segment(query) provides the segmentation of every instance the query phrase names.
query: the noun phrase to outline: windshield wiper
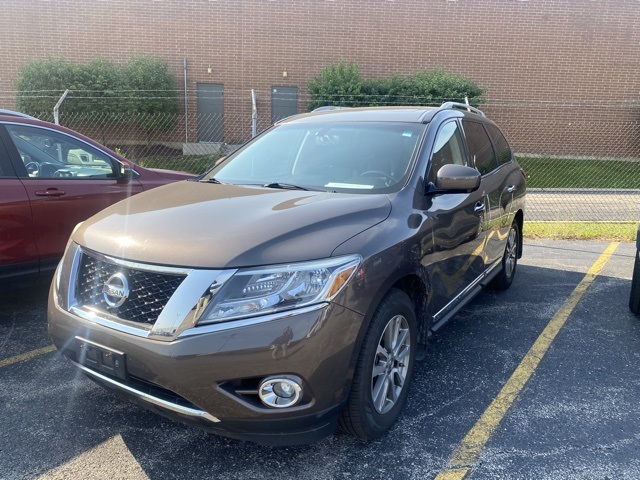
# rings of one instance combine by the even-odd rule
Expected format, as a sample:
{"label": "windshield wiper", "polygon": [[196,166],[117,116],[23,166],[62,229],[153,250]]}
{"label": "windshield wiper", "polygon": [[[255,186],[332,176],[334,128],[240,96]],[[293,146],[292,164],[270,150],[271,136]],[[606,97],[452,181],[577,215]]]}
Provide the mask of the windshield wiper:
{"label": "windshield wiper", "polygon": [[265,188],[285,189],[294,190],[299,190],[308,191],[309,189],[307,188],[292,184],[287,183],[275,182],[270,182],[272,183],[267,183],[263,185],[261,185]]}
{"label": "windshield wiper", "polygon": [[214,177],[211,177],[205,181],[208,183],[218,184],[222,184],[224,183],[218,180]]}

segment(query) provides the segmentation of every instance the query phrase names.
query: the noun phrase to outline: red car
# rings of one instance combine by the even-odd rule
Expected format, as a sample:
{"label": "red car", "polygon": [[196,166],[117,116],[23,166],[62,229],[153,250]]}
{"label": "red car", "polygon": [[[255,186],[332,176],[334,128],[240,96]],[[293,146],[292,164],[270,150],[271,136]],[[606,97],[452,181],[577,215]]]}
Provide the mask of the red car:
{"label": "red car", "polygon": [[0,114],[0,289],[27,284],[50,276],[62,255],[70,234],[76,225],[109,205],[137,193],[165,184],[193,177],[186,173],[142,168],[109,149],[74,131],[46,122],[5,111]]}

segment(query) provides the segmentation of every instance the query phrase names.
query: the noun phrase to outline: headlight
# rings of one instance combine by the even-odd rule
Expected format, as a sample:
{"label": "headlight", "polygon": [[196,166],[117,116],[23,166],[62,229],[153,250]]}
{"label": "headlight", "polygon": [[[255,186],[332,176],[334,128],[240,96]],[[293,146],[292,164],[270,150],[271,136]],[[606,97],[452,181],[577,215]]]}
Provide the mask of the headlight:
{"label": "headlight", "polygon": [[69,240],[62,258],[57,267],[54,278],[57,305],[63,309],[68,310],[70,306],[70,292],[73,292],[70,288],[70,283],[75,281],[76,270],[77,266],[77,259],[79,250],[79,246],[71,240]]}
{"label": "headlight", "polygon": [[362,259],[358,256],[349,256],[294,264],[245,269],[239,269],[209,301],[206,310],[200,319],[199,324],[210,323],[273,313],[328,301],[335,297],[356,270]]}

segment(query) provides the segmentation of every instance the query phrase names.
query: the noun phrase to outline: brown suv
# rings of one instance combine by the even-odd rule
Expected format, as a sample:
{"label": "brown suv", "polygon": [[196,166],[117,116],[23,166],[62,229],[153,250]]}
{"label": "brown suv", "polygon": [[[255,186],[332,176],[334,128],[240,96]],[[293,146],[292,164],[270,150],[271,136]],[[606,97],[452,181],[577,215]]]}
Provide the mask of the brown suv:
{"label": "brown suv", "polygon": [[325,110],[285,119],[241,148],[199,179],[158,188],[115,204],[76,227],[52,285],[49,306],[49,332],[57,347],[89,377],[161,414],[227,436],[269,444],[307,443],[332,433],[337,426],[367,441],[384,433],[397,419],[407,396],[418,347],[487,284],[506,289],[513,280],[521,250],[525,179],[502,133],[481,111],[449,102],[439,108],[409,107]]}

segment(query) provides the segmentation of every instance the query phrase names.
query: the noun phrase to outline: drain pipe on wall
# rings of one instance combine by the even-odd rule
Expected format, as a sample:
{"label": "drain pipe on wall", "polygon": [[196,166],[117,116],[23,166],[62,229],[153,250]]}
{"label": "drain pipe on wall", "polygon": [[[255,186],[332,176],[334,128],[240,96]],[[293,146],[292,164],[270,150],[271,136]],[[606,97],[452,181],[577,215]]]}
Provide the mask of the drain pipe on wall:
{"label": "drain pipe on wall", "polygon": [[188,143],[188,105],[187,82],[187,57],[185,56],[183,60],[184,80],[184,98],[185,120],[185,143]]}
{"label": "drain pipe on wall", "polygon": [[69,88],[68,90],[67,88],[61,97],[58,101],[53,110],[54,117],[54,121],[56,125],[59,125],[59,108],[69,92]]}

